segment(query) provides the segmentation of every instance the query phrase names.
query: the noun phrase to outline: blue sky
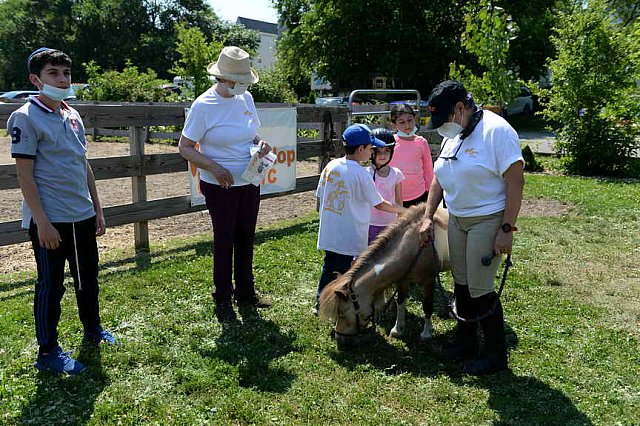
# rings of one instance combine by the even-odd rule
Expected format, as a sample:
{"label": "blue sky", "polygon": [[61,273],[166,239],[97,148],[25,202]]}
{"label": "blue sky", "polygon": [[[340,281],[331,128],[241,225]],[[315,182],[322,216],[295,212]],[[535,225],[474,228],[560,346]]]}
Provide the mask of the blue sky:
{"label": "blue sky", "polygon": [[277,23],[277,15],[276,11],[271,5],[271,0],[208,0],[218,16],[227,21],[236,22],[238,16],[274,23]]}

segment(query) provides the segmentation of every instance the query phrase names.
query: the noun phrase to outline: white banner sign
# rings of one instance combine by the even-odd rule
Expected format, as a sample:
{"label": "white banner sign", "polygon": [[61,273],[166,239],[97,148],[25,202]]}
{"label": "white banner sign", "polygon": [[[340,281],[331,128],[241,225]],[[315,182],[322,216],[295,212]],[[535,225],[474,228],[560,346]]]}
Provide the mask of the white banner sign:
{"label": "white banner sign", "polygon": [[[269,194],[289,191],[295,189],[296,179],[296,147],[297,139],[296,131],[297,127],[296,108],[261,108],[257,110],[261,124],[257,134],[271,145],[276,158],[275,164],[268,172],[262,182],[260,194]],[[199,191],[199,173],[196,167],[189,163],[189,170],[191,202],[192,206],[205,204],[204,196]],[[188,115],[188,108],[187,108],[184,115]]]}

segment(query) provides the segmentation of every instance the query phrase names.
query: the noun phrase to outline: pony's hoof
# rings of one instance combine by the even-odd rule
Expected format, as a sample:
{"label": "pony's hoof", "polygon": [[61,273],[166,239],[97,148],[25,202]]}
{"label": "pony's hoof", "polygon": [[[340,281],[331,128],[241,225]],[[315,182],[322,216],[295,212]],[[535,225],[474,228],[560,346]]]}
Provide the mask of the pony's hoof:
{"label": "pony's hoof", "polygon": [[403,333],[394,327],[391,331],[390,330],[389,336],[396,339],[400,339],[403,337]]}
{"label": "pony's hoof", "polygon": [[420,340],[421,342],[425,342],[430,341],[433,337],[431,333],[421,333],[420,336]]}
{"label": "pony's hoof", "polygon": [[420,335],[420,341],[424,342],[429,340],[432,339],[433,335],[433,326],[430,319],[429,319],[427,320],[426,320],[422,331]]}

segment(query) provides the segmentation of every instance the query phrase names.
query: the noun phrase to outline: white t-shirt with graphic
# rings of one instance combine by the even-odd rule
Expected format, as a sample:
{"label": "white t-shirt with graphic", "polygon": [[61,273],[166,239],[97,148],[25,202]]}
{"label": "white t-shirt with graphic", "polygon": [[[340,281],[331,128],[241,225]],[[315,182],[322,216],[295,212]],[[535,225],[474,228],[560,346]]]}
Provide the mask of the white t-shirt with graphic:
{"label": "white t-shirt with graphic", "polygon": [[[403,173],[397,167],[390,167],[388,176],[384,177],[377,173],[375,175],[374,181],[376,189],[384,199],[392,204],[396,204],[396,186],[405,180]],[[371,212],[371,219],[370,224],[376,226],[387,226],[393,223],[397,220],[398,214],[387,212],[373,208]],[[368,165],[367,169],[372,176],[374,175],[374,167]]]}
{"label": "white t-shirt with graphic", "polygon": [[357,162],[343,157],[330,161],[321,174],[316,193],[320,203],[320,222],[317,249],[326,250],[345,255],[357,256],[367,248],[367,241],[372,207],[376,206],[384,201],[376,189],[371,174]]}
{"label": "white t-shirt with graphic", "polygon": [[[199,143],[199,151],[207,157],[215,161],[230,172],[235,180],[233,186],[247,185],[251,183],[240,177],[250,161],[250,151],[260,123],[253,99],[249,92],[227,98],[220,95],[215,91],[214,87],[210,88],[195,100],[186,119],[182,134],[189,139]],[[201,179],[209,183],[218,184],[217,180],[209,170],[199,169]]]}
{"label": "white t-shirt with graphic", "polygon": [[[471,134],[461,142],[459,136],[453,139],[444,138],[441,152],[434,165],[434,172],[444,191],[444,199],[451,214],[461,217],[472,217],[492,214],[504,210],[506,203],[506,184],[503,178],[504,172],[517,161],[524,163],[517,133],[506,120],[490,111],[484,110],[482,119]],[[442,158],[453,156],[456,152],[457,160]]]}

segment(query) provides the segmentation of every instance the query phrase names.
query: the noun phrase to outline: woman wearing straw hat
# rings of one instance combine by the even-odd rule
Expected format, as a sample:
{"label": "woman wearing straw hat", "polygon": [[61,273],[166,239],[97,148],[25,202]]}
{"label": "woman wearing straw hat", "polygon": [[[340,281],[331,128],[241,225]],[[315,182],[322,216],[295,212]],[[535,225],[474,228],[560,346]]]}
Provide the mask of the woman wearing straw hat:
{"label": "woman wearing straw hat", "polygon": [[[241,176],[250,160],[250,149],[255,146],[260,147],[259,155],[264,157],[272,148],[256,134],[260,123],[252,96],[247,90],[248,84],[258,83],[258,74],[251,68],[249,54],[236,46],[227,46],[221,52],[217,61],[208,66],[207,71],[216,78],[216,83],[194,101],[185,123],[179,143],[180,155],[199,168],[200,176],[200,189],[205,198],[212,221],[214,246],[213,261],[214,300],[216,304],[216,315],[220,321],[234,320],[236,316],[232,304],[233,297],[238,305],[269,307],[271,302],[257,296],[255,291],[252,261],[255,230],[260,200],[260,187],[245,180]],[[232,268],[235,286],[232,283]]]}

